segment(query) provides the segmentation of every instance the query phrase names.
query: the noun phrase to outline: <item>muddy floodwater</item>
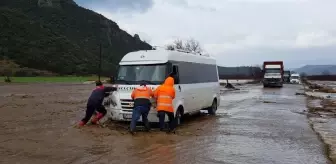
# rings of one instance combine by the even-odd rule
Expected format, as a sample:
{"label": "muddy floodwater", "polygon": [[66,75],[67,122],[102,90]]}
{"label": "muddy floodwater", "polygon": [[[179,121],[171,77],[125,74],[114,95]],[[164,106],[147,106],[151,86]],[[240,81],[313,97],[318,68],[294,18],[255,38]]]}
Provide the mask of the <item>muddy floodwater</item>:
{"label": "muddy floodwater", "polygon": [[329,162],[325,154],[325,147],[308,123],[307,118],[303,111],[306,110],[306,97],[295,95],[296,90],[302,89],[300,85],[286,85],[282,88],[265,89],[261,86],[255,85],[242,86],[242,90],[224,92],[221,98],[221,106],[218,110],[216,116],[210,116],[203,114],[187,119],[178,129],[176,134],[159,133],[155,128],[151,133],[140,132],[133,136],[127,133],[127,124],[111,123],[105,128],[97,126],[89,126],[79,129],[73,127],[83,115],[87,97],[94,86],[77,84],[32,84],[30,85],[0,85],[0,108],[1,112],[0,119],[0,163],[47,164],[73,163],[78,164],[92,163],[169,164],[248,164],[325,164]]}

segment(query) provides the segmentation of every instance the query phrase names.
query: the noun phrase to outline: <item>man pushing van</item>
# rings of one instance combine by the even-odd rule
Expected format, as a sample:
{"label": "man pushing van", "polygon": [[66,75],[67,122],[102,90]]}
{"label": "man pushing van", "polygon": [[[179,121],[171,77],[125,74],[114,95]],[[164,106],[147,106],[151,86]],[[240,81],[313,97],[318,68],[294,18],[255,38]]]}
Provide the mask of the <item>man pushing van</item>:
{"label": "man pushing van", "polygon": [[98,81],[96,83],[96,87],[92,92],[88,100],[87,105],[86,113],[84,118],[80,121],[79,126],[84,126],[91,118],[94,112],[97,110],[97,112],[98,112],[96,116],[91,122],[94,124],[96,124],[99,120],[105,116],[107,112],[105,108],[102,104],[105,96],[106,97],[109,95],[108,92],[115,91],[118,89],[115,87],[107,87],[103,86],[102,82]]}
{"label": "man pushing van", "polygon": [[151,105],[150,98],[153,97],[153,92],[151,88],[147,87],[145,83],[144,83],[139,86],[132,91],[131,97],[134,101],[134,108],[132,112],[132,118],[130,126],[130,131],[133,135],[135,132],[136,125],[137,121],[141,118],[139,117],[142,116],[142,121],[144,124],[147,131],[151,130],[150,129],[149,125],[148,118],[147,119],[150,109]]}
{"label": "man pushing van", "polygon": [[174,80],[172,77],[168,77],[163,84],[158,87],[154,92],[148,87],[144,84],[142,84],[138,87],[133,90],[131,96],[134,101],[134,107],[132,115],[132,118],[130,126],[130,131],[133,135],[135,133],[136,123],[142,115],[142,120],[144,124],[147,131],[150,129],[148,120],[148,116],[150,109],[151,105],[150,98],[153,97],[156,99],[156,107],[158,114],[160,126],[160,131],[164,131],[165,119],[165,115],[167,115],[169,120],[169,127],[168,132],[174,132],[176,124],[175,122],[174,113],[173,102],[172,102],[175,97]]}
{"label": "man pushing van", "polygon": [[167,115],[169,120],[169,127],[168,132],[174,132],[176,125],[176,121],[174,117],[173,99],[175,98],[175,88],[173,87],[174,85],[174,80],[172,77],[168,77],[164,82],[164,84],[158,87],[154,92],[154,97],[157,101],[157,105],[156,107],[158,114],[160,126],[160,130],[162,131],[164,130],[165,120],[165,115]]}

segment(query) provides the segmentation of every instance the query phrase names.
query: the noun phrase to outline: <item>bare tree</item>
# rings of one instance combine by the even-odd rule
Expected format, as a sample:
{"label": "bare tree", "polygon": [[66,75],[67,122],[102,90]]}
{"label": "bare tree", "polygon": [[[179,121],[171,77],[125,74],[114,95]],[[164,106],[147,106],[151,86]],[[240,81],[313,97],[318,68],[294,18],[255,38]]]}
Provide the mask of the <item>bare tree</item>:
{"label": "bare tree", "polygon": [[190,38],[192,39],[189,39],[185,41],[183,41],[180,39],[175,40],[172,44],[170,44],[166,45],[166,49],[168,50],[179,49],[185,50],[191,52],[202,53],[203,51],[203,50],[199,42],[194,39]]}
{"label": "bare tree", "polygon": [[172,44],[168,45],[166,47],[167,50],[174,50],[174,45]]}
{"label": "bare tree", "polygon": [[185,46],[184,46],[186,50],[193,52],[200,53],[204,51],[202,49],[199,42],[194,39],[190,39],[186,41]]}
{"label": "bare tree", "polygon": [[178,49],[184,49],[184,45],[182,40],[178,39],[173,42],[175,48]]}

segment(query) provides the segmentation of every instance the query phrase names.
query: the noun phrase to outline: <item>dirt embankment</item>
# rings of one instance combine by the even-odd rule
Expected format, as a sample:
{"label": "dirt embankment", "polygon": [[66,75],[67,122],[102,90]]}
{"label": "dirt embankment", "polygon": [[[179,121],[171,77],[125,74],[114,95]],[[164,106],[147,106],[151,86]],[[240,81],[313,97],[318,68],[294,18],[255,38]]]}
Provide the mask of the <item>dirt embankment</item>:
{"label": "dirt embankment", "polygon": [[321,83],[309,81],[304,81],[304,83],[307,87],[308,88],[311,90],[319,92],[330,93],[336,93],[336,88],[332,87],[332,85],[328,85],[328,82],[327,84],[325,83]]}
{"label": "dirt embankment", "polygon": [[327,146],[328,155],[333,162],[336,163],[336,128],[335,130],[336,122],[336,99],[334,96],[335,90],[332,86],[323,84],[316,82],[307,81],[305,84],[306,86],[305,93],[307,96],[307,105],[309,112],[308,118],[311,125],[314,131],[319,135],[321,139]]}

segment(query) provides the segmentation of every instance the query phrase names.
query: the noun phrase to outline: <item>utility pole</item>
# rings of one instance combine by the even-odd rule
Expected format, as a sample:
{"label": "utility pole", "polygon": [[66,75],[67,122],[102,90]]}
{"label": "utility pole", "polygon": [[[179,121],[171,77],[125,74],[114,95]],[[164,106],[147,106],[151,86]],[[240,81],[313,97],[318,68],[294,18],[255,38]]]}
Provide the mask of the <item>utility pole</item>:
{"label": "utility pole", "polygon": [[[102,80],[101,79],[100,76],[101,78],[101,64],[102,60],[101,62],[102,58],[102,31],[101,31],[100,31],[100,35],[99,37],[100,41],[99,46],[99,66],[98,70],[99,68],[98,73],[98,81]],[[99,20],[100,20],[99,22],[99,26],[100,30],[101,30],[102,30],[101,15],[99,15]]]}
{"label": "utility pole", "polygon": [[98,77],[98,81],[100,81],[101,73],[101,69],[102,63],[101,65],[102,59],[102,45],[100,42],[100,47],[99,60],[99,68]]}

